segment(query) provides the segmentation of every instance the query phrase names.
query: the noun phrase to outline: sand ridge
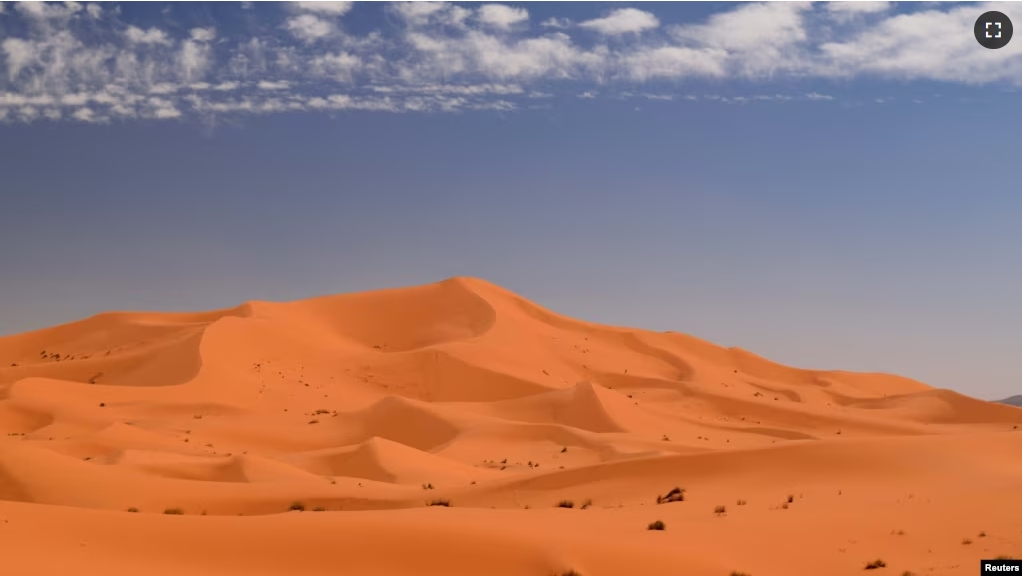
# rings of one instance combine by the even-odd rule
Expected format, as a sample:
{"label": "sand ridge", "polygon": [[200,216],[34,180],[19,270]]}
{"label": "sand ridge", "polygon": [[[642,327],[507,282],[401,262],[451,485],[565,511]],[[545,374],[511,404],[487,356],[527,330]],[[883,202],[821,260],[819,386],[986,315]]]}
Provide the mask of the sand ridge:
{"label": "sand ridge", "polygon": [[[23,574],[93,573],[300,574],[561,574],[573,569],[584,576],[647,573],[724,574],[853,574],[879,554],[900,574],[971,574],[982,555],[1022,554],[1022,506],[1013,495],[1022,484],[1022,409],[980,401],[897,376],[797,369],[689,336],[599,325],[564,317],[481,279],[455,278],[434,284],[281,303],[251,302],[229,309],[195,314],[109,313],[54,328],[0,338],[0,552]],[[686,489],[685,501],[657,506],[655,499],[677,485]],[[646,530],[653,520],[663,520],[666,531]]]}

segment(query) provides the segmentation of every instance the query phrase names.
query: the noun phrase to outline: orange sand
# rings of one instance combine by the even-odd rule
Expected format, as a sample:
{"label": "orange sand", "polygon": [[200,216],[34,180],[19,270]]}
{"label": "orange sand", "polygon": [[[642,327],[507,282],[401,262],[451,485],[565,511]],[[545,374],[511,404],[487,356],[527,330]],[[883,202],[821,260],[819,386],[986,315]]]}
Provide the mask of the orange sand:
{"label": "orange sand", "polygon": [[[988,403],[895,376],[800,370],[683,335],[600,326],[563,317],[481,280],[458,278],[427,286],[280,303],[251,302],[230,310],[196,314],[113,313],[46,330],[0,338],[0,573],[15,575],[324,575],[551,576],[574,570],[583,576],[640,575],[728,576],[733,571],[759,576],[861,574],[866,563],[881,557],[889,574],[975,575],[977,559],[1022,553],[1022,409]],[[686,489],[684,502],[655,503],[675,485]],[[665,522],[665,531],[646,530],[655,519]],[[561,499],[574,501],[573,509],[554,507]],[[443,498],[452,506],[426,506]]]}

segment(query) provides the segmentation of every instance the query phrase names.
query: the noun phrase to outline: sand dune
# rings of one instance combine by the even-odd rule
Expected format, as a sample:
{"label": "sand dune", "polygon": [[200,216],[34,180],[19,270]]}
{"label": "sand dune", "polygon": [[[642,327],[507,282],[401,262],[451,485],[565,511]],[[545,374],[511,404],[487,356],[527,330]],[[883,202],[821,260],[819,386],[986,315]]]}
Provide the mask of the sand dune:
{"label": "sand dune", "polygon": [[[797,369],[685,335],[604,326],[564,317],[480,279],[456,278],[427,286],[324,297],[289,303],[250,302],[235,308],[197,314],[109,313],[58,327],[0,338],[0,553],[13,574],[441,574],[445,575],[658,574],[724,575],[859,574],[867,562],[881,556],[897,574],[973,574],[976,558],[1022,554],[1022,408],[980,401],[897,376]],[[677,485],[686,489],[684,502],[658,505],[656,498]],[[645,529],[655,519],[666,523],[665,532]]]}

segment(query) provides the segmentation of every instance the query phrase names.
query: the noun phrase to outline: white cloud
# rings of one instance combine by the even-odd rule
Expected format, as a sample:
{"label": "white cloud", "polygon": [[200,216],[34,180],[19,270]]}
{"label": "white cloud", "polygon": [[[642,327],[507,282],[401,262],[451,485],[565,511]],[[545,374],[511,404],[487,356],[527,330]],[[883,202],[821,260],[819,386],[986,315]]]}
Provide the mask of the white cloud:
{"label": "white cloud", "polygon": [[314,57],[309,62],[309,68],[313,74],[324,76],[329,76],[339,81],[346,82],[350,82],[357,71],[363,67],[363,61],[357,56],[343,51],[336,53],[329,53]]}
{"label": "white cloud", "polygon": [[605,17],[581,22],[578,26],[590,29],[605,35],[615,35],[634,34],[657,28],[660,24],[658,18],[649,12],[633,8],[624,8],[615,10]]}
{"label": "white cloud", "polygon": [[178,56],[178,60],[183,78],[186,82],[193,82],[199,80],[207,70],[210,64],[210,51],[207,45],[188,40],[182,43],[182,46]]}
{"label": "white cloud", "polygon": [[829,2],[825,4],[826,8],[831,12],[838,13],[874,13],[887,11],[892,7],[892,3],[885,1],[874,1],[862,0],[860,1],[839,1]]}
{"label": "white cloud", "polygon": [[333,24],[327,20],[323,19],[311,14],[304,14],[287,19],[285,27],[298,39],[308,42],[314,41],[332,35],[335,29]]}
{"label": "white cloud", "polygon": [[135,26],[129,26],[125,31],[125,35],[130,42],[139,44],[162,45],[169,45],[173,43],[167,33],[157,28],[151,28],[144,30]]}
{"label": "white cloud", "polygon": [[527,9],[521,8],[516,8],[501,4],[484,4],[477,10],[477,17],[480,22],[490,27],[505,30],[509,30],[514,26],[528,21],[529,17]]}
{"label": "white cloud", "polygon": [[95,112],[91,109],[87,107],[83,107],[78,109],[71,115],[74,119],[85,122],[96,122],[96,116]]}
{"label": "white cloud", "polygon": [[681,26],[673,30],[674,36],[687,45],[708,50],[716,50],[727,56],[722,65],[728,66],[742,76],[767,76],[780,72],[792,72],[802,70],[807,64],[807,56],[802,49],[807,37],[804,14],[812,6],[804,2],[779,2],[775,3],[743,4],[734,10],[714,15],[705,24]]}
{"label": "white cloud", "polygon": [[644,49],[625,54],[620,57],[618,75],[639,82],[661,79],[675,79],[694,76],[713,77],[722,77],[725,73],[724,64],[727,52],[717,49],[699,49],[669,46]]}
{"label": "white cloud", "polygon": [[548,28],[559,29],[564,29],[572,27],[572,21],[567,18],[551,17],[541,22],[541,26]]}
{"label": "white cloud", "polygon": [[8,78],[12,81],[19,75],[22,69],[31,64],[36,60],[36,54],[34,49],[34,45],[24,40],[16,38],[7,38],[0,45],[6,56],[7,64]]}
{"label": "white cloud", "polygon": [[303,11],[340,16],[349,12],[353,6],[353,2],[343,1],[323,1],[319,2],[311,1],[298,1],[292,3],[293,8]]}
{"label": "white cloud", "polygon": [[94,3],[90,3],[86,5],[86,11],[89,16],[94,19],[100,18],[102,14],[102,7],[98,4]]}
{"label": "white cloud", "polygon": [[56,3],[36,1],[20,1],[14,3],[15,8],[21,13],[29,17],[40,19],[54,19],[67,18],[81,10],[81,5],[76,2]]}
{"label": "white cloud", "polygon": [[595,99],[599,93],[593,91],[586,91],[576,95],[579,99]]}
{"label": "white cloud", "polygon": [[192,39],[198,42],[210,42],[216,38],[216,30],[212,27],[202,28],[198,27],[190,29],[190,35]]}
{"label": "white cloud", "polygon": [[806,94],[806,98],[810,100],[834,100],[833,96],[822,94],[815,92],[810,93]]}
{"label": "white cloud", "polygon": [[263,81],[259,81],[257,84],[258,89],[263,90],[267,90],[271,91],[278,90],[287,90],[290,86],[290,82],[282,80],[278,81]]}
{"label": "white cloud", "polygon": [[466,21],[472,14],[470,10],[445,2],[435,2],[420,1],[416,2],[402,2],[390,5],[390,9],[409,26],[418,27],[432,24],[433,25],[449,26],[460,28],[464,26]]}

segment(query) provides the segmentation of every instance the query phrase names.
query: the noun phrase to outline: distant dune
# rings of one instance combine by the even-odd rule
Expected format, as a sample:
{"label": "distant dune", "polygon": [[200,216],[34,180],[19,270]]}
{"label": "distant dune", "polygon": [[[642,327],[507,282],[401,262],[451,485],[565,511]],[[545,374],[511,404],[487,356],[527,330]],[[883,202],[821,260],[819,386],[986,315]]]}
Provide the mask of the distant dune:
{"label": "distant dune", "polygon": [[1014,406],[1022,407],[1022,395],[1015,395],[998,401],[999,403]]}
{"label": "distant dune", "polygon": [[[893,574],[973,575],[977,558],[1022,554],[1022,410],[1022,395],[993,404],[892,375],[797,369],[689,336],[600,325],[567,318],[481,279],[455,278],[435,284],[282,303],[250,302],[231,309],[194,314],[108,313],[63,326],[0,338],[0,554],[10,574],[161,574],[560,575],[684,574],[693,576],[857,574],[879,557]],[[656,504],[673,487],[685,488],[683,502]],[[657,519],[666,530],[646,530]]]}

